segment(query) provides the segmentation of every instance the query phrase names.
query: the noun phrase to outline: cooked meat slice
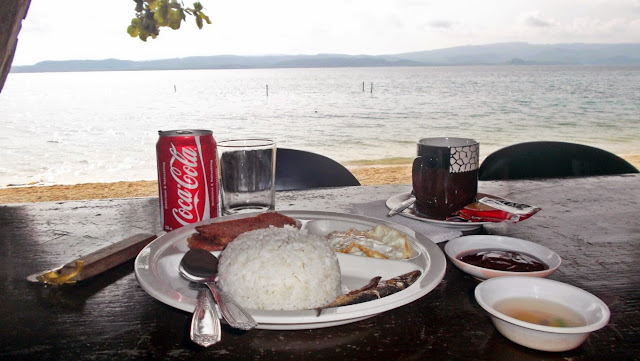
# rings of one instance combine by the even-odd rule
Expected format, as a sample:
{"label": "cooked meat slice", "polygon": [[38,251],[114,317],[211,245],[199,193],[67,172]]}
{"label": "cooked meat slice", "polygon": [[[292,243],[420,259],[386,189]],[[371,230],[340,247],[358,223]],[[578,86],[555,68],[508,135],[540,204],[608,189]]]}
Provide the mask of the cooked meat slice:
{"label": "cooked meat slice", "polygon": [[208,251],[221,251],[224,247],[224,245],[218,244],[213,240],[205,237],[198,233],[194,233],[194,234],[190,236],[187,240],[188,244],[191,249],[202,249]]}
{"label": "cooked meat slice", "polygon": [[277,212],[268,212],[258,215],[258,216],[209,224],[195,227],[198,233],[191,236],[191,240],[189,244],[191,248],[200,248],[210,250],[219,250],[223,248],[240,234],[249,231],[266,228],[272,225],[281,228],[287,225],[296,226],[296,220]]}
{"label": "cooked meat slice", "polygon": [[271,225],[278,227],[283,227],[287,224],[291,225],[295,225],[296,223],[294,219],[276,212],[267,212],[254,217],[246,218],[197,226],[196,229],[200,234],[208,238],[224,239],[229,238],[232,240],[240,234],[248,231],[265,228]]}

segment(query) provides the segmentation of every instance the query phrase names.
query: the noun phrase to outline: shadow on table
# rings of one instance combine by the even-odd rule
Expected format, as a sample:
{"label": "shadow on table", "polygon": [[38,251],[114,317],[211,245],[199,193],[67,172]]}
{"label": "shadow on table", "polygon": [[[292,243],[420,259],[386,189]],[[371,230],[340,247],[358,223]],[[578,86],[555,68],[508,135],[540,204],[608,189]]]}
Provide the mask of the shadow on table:
{"label": "shadow on table", "polygon": [[130,260],[122,264],[93,277],[89,279],[72,284],[56,286],[42,284],[28,283],[36,296],[38,303],[54,312],[77,312],[82,310],[87,300],[125,277],[133,274],[133,265],[134,261]]}

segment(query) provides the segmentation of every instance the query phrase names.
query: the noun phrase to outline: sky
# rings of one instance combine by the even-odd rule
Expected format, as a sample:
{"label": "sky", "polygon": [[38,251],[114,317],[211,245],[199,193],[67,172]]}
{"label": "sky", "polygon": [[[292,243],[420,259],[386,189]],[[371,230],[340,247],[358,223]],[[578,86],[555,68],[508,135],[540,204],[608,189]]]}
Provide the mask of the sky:
{"label": "sky", "polygon": [[[611,43],[640,42],[640,0],[257,0],[200,0],[213,23],[199,30],[191,17],[176,31],[162,27],[158,38],[144,42],[127,34],[126,29],[135,15],[135,3],[131,0],[31,0],[30,8],[21,30],[13,65],[31,65],[44,60],[116,59],[131,60],[145,60],[230,54],[237,55],[312,54],[326,53],[379,55],[438,49],[457,46],[512,42],[527,42],[535,44],[570,43]],[[184,6],[192,6],[188,0]]]}

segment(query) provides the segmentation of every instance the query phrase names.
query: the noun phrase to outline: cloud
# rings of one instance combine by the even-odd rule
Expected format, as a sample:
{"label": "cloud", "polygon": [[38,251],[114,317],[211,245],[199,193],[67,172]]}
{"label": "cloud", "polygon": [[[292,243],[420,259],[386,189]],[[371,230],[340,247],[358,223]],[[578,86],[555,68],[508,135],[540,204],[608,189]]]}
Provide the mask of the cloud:
{"label": "cloud", "polygon": [[521,22],[527,26],[534,27],[542,28],[551,27],[555,25],[554,21],[549,19],[545,19],[541,16],[539,12],[532,12],[526,13],[521,15]]}
{"label": "cloud", "polygon": [[441,19],[437,20],[433,20],[428,23],[429,26],[435,28],[440,28],[438,29],[446,28],[444,29],[450,28],[453,26],[453,22],[452,22],[448,20]]}
{"label": "cloud", "polygon": [[635,25],[637,28],[637,21],[630,21],[620,18],[609,19],[607,20],[597,19],[590,17],[580,17],[582,18],[577,18],[571,23],[567,25],[565,29],[567,32],[576,36],[585,36],[600,40],[614,39],[617,35],[622,34],[631,33]]}
{"label": "cloud", "polygon": [[629,5],[631,10],[634,12],[639,13],[640,13],[640,0],[632,0]]}

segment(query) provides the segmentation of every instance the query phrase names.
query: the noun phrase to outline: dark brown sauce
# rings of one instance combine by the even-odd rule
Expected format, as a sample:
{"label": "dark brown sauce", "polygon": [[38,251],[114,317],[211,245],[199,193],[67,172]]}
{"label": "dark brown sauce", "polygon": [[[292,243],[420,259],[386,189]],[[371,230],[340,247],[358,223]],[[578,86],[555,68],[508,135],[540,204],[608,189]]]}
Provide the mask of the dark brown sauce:
{"label": "dark brown sauce", "polygon": [[521,252],[497,249],[481,249],[459,254],[456,258],[463,262],[480,267],[503,271],[516,272],[532,272],[545,270],[550,268],[543,262],[534,256]]}

